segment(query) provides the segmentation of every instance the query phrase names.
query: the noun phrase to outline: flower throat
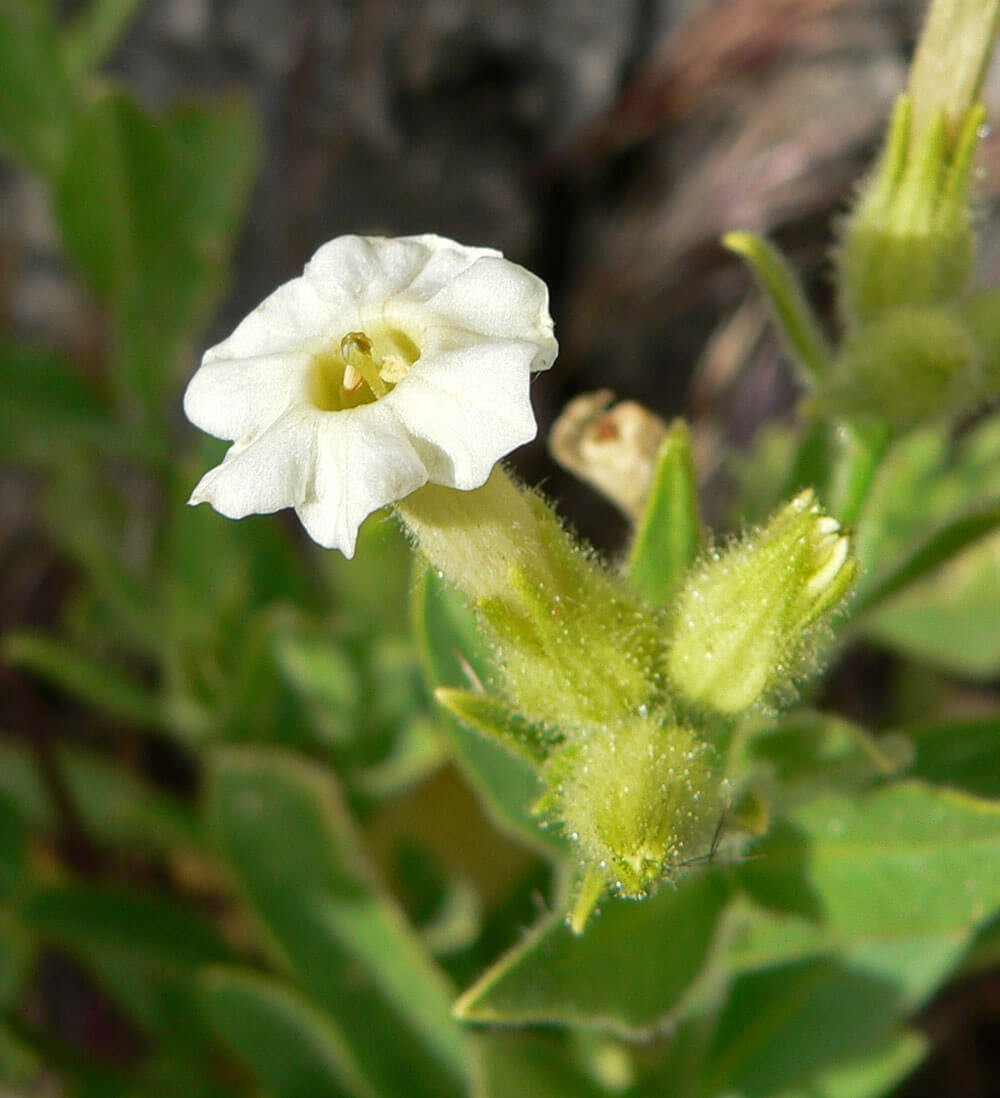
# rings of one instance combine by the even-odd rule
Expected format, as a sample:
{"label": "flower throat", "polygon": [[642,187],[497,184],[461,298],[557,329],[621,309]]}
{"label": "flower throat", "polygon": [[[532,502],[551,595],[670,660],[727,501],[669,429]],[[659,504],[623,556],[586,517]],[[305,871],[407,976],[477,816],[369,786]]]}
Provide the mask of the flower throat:
{"label": "flower throat", "polygon": [[336,348],[325,348],[312,356],[309,383],[309,396],[314,405],[323,411],[340,411],[371,403],[387,395],[406,374],[419,357],[419,349],[406,334],[394,328],[382,328],[370,336],[361,330],[346,333]]}

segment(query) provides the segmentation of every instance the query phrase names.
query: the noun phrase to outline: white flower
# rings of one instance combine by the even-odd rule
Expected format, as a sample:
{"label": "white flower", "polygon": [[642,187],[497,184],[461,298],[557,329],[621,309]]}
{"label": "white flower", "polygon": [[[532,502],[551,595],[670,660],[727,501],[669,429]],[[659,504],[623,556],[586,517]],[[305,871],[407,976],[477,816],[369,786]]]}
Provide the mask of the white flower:
{"label": "white flower", "polygon": [[367,515],[430,482],[468,491],[482,485],[499,459],[535,436],[536,426],[529,398],[530,372],[549,368],[557,352],[545,283],[495,250],[465,247],[435,235],[394,239],[344,236],[322,246],[300,276],[272,292],[223,342],[207,351],[184,396],[187,418],[208,433],[234,442],[221,464],[202,477],[189,502],[208,502],[219,512],[233,519],[293,506],[310,535],[322,545],[353,555],[358,528]]}

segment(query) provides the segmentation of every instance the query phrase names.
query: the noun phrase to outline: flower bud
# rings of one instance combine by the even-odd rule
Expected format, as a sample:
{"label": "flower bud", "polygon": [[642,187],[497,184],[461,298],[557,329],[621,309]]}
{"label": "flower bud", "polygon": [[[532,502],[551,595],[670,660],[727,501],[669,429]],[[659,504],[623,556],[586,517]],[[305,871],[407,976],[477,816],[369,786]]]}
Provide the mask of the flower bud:
{"label": "flower bud", "polygon": [[931,0],[910,71],[908,90],[912,103],[912,133],[917,138],[936,117],[943,114],[950,141],[955,139],[969,110],[978,102],[1000,23],[1000,2],[996,0]]}
{"label": "flower bud", "polygon": [[586,862],[599,868],[612,888],[626,897],[641,897],[683,863],[688,863],[708,853],[722,813],[725,784],[718,771],[716,752],[687,728],[658,722],[653,716],[640,716],[600,730],[551,758],[549,780],[555,792],[550,805]]}
{"label": "flower bud", "polygon": [[983,355],[970,327],[958,309],[947,306],[903,306],[890,311],[847,338],[833,374],[805,404],[814,413],[860,421],[876,418],[899,432],[909,430],[940,417],[958,413],[974,404],[984,394]]}
{"label": "flower bud", "polygon": [[974,264],[974,237],[971,226],[969,185],[972,163],[983,113],[980,107],[970,107],[955,140],[951,139],[948,116],[940,109],[922,131],[912,132],[910,100],[903,95],[897,103],[881,159],[872,177],[866,182],[846,223],[837,259],[841,314],[849,330],[857,329],[896,307],[933,305],[953,299],[966,291]]}
{"label": "flower bud", "polygon": [[816,625],[846,594],[856,570],[848,539],[837,521],[823,512],[811,490],[806,490],[785,506],[762,531],[748,535],[722,552],[716,552],[694,567],[677,598],[671,646],[667,658],[668,681],[677,695],[692,705],[734,715],[787,688],[806,668]]}
{"label": "flower bud", "polygon": [[957,312],[966,331],[974,342],[978,352],[977,369],[969,379],[969,383],[977,386],[976,398],[980,401],[988,401],[994,399],[1000,391],[1000,288],[990,288],[971,293],[958,304]]}

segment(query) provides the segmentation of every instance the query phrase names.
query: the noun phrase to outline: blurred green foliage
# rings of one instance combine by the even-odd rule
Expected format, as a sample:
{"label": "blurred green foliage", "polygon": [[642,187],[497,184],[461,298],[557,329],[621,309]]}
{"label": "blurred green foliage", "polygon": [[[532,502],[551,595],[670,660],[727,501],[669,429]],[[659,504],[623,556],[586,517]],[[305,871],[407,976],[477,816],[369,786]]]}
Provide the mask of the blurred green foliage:
{"label": "blurred green foliage", "polygon": [[[1000,899],[1000,713],[949,717],[955,675],[983,682],[999,674],[1000,417],[988,416],[959,434],[942,424],[901,437],[876,463],[855,526],[865,577],[841,631],[910,661],[924,683],[920,723],[904,684],[889,693],[882,737],[806,705],[782,720],[761,713],[732,736],[771,822],[733,856],[697,866],[642,904],[609,900],[581,938],[564,921],[575,864],[565,837],[539,827],[530,810],[542,789],[529,762],[433,705],[425,682],[462,691],[491,678],[491,655],[461,599],[430,573],[412,581],[406,546],[384,519],[369,522],[355,562],[304,550],[281,520],[253,518],[236,525],[182,505],[206,454],[177,426],[179,389],[219,296],[262,150],[252,110],[244,100],[184,103],[156,116],[97,71],[137,3],[94,0],[70,23],[41,0],[0,2],[0,145],[15,165],[44,182],[66,255],[91,294],[102,339],[100,370],[86,369],[58,339],[30,345],[0,331],[0,458],[31,473],[52,545],[75,578],[57,630],[11,632],[2,640],[9,696],[44,688],[88,715],[86,738],[56,727],[57,704],[0,729],[0,1082],[25,1095],[44,1072],[69,1096],[186,1098],[393,1098],[717,1095],[859,1098],[887,1093],[926,1052],[907,1019],[959,970],[996,961]],[[858,467],[859,440],[824,426],[771,431],[744,465],[740,517],[759,518],[806,484],[834,506]],[[635,586],[652,600],[666,600],[702,538],[682,426],[667,440],[629,564]],[[53,970],[84,984],[83,1007],[67,1016]],[[499,712],[467,719],[515,738]],[[179,775],[150,763],[159,750],[180,758]]]}

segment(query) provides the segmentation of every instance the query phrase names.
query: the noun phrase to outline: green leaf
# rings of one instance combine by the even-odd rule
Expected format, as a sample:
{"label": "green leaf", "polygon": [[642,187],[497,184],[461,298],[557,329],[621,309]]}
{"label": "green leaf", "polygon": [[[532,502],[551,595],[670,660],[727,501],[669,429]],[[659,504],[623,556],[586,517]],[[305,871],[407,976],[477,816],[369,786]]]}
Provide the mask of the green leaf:
{"label": "green leaf", "polygon": [[0,341],[0,373],[4,380],[4,399],[0,406],[0,459],[47,466],[65,459],[65,445],[95,443],[112,452],[126,449],[119,437],[124,434],[110,419],[102,402],[61,356],[48,351]]}
{"label": "green leaf", "polygon": [[[806,803],[749,848],[748,860],[737,869],[738,880],[756,900],[768,908],[793,914],[791,919],[763,919],[745,929],[732,963],[755,968],[778,959],[866,946],[875,958],[916,941],[939,942],[942,952],[961,950],[976,928],[1000,907],[1000,804],[910,780],[853,796],[832,796]],[[917,980],[919,966],[908,962]]]}
{"label": "green leaf", "polygon": [[191,971],[205,964],[220,963],[228,959],[228,951],[214,931],[198,917],[164,898],[107,888],[68,885],[35,888],[17,907],[24,923],[38,936],[75,952],[84,959],[98,954],[125,967],[138,969],[147,974],[171,974]]}
{"label": "green leaf", "polygon": [[474,613],[462,595],[439,575],[427,568],[420,572],[414,591],[413,614],[417,637],[432,685],[450,686],[467,689],[492,682],[495,676],[493,657]]}
{"label": "green leaf", "polygon": [[[854,795],[833,796],[805,803],[749,849],[748,860],[736,870],[737,879],[763,908],[749,912],[733,937],[728,959],[731,971],[744,973],[730,998],[727,1047],[708,1052],[706,1095],[728,1087],[750,1094],[772,1094],[837,1068],[814,1037],[828,1028],[832,1048],[842,1041],[836,1060],[878,1055],[879,1044],[891,1036],[892,1027],[922,1005],[958,967],[973,934],[1000,906],[1000,804],[910,781]],[[868,1019],[869,1032],[852,1026],[856,1018]],[[790,1058],[787,1049],[801,1050],[801,1060]]]}
{"label": "green leaf", "polygon": [[[27,1026],[17,1018],[8,1025],[19,1046],[19,1051],[27,1052],[38,1065],[43,1065],[46,1074],[64,1080],[73,1098],[131,1098],[135,1095],[134,1082],[125,1069],[118,1065],[112,1065],[106,1060],[98,1060],[91,1052],[86,1052],[57,1035],[53,1036]],[[37,1078],[31,1081],[37,1084]]]}
{"label": "green leaf", "polygon": [[50,4],[31,0],[5,0],[0,7],[0,145],[30,168],[51,179],[57,175],[69,142],[78,104],[78,92],[67,78]]}
{"label": "green leaf", "polygon": [[0,903],[7,902],[19,889],[24,875],[25,865],[25,850],[27,835],[26,821],[17,803],[7,794],[0,792]]}
{"label": "green leaf", "polygon": [[136,499],[134,483],[123,477],[110,477],[108,464],[74,446],[61,453],[61,460],[47,467],[44,485],[44,503],[48,528],[54,541],[71,560],[79,576],[80,593],[74,604],[73,626],[82,647],[98,653],[127,652],[132,659],[143,655],[156,664],[163,658],[163,607],[159,604],[158,591],[143,554],[134,553],[128,547],[137,530],[147,528],[154,520],[148,500]]}
{"label": "green leaf", "polygon": [[385,1098],[401,1093],[439,1098],[461,1094],[466,1068],[466,1052],[461,1031],[451,1017],[451,991],[396,907],[369,870],[360,841],[331,779],[314,766],[279,751],[228,749],[213,755],[208,811],[219,844],[251,904],[298,981],[330,1015],[349,1040],[368,1079]]}
{"label": "green leaf", "polygon": [[529,1032],[509,1033],[496,1032],[476,1036],[476,1074],[471,1098],[600,1098],[609,1094],[583,1072],[563,1039],[556,1035]]}
{"label": "green leaf", "polygon": [[725,247],[739,255],[748,263],[768,301],[773,318],[786,349],[806,380],[816,381],[826,376],[830,370],[831,352],[794,271],[781,254],[766,239],[747,232],[728,232],[721,241]]}
{"label": "green leaf", "polygon": [[166,431],[164,411],[183,347],[214,301],[220,287],[222,267],[247,198],[257,156],[256,129],[248,107],[235,101],[214,109],[185,105],[158,121],[121,93],[106,93],[94,101],[76,133],[57,191],[56,207],[67,249],[111,308],[115,323],[114,375],[121,407],[135,422],[137,406],[149,424]]}
{"label": "green leaf", "polygon": [[107,56],[119,41],[142,0],[91,0],[63,32],[63,54],[67,67],[75,74],[82,74],[98,66]]}
{"label": "green leaf", "polygon": [[[206,599],[212,599],[212,614],[241,619],[249,605],[266,606],[276,602],[313,606],[323,596],[305,568],[298,545],[281,525],[264,516],[250,516],[238,523],[222,522],[210,508],[185,506],[190,491],[205,468],[220,462],[226,447],[213,439],[200,439],[190,460],[179,463],[169,502],[171,521],[162,551],[161,567],[170,585],[169,600],[182,597],[191,604],[185,608],[196,619],[202,618]],[[198,622],[197,628],[204,629],[204,622]]]}
{"label": "green leaf", "polygon": [[771,511],[784,499],[791,498],[808,488],[813,488],[826,509],[836,511],[828,496],[835,455],[835,432],[830,424],[822,421],[812,421],[804,425],[796,441],[796,446],[781,491],[776,494],[767,510]]}
{"label": "green leaf", "polygon": [[939,785],[945,785],[984,798],[1000,799],[1000,716],[994,716],[971,720],[951,719],[904,727],[901,731],[912,741],[915,749],[915,760],[909,771],[912,776]]}
{"label": "green leaf", "polygon": [[897,733],[874,737],[859,726],[831,714],[803,710],[789,713],[778,723],[753,732],[748,738],[744,760],[737,764],[738,769],[764,767],[776,786],[769,798],[773,808],[780,811],[806,800],[834,792],[853,793],[869,788],[877,781],[900,772],[912,763],[914,751],[905,734]]}
{"label": "green leaf", "polygon": [[[171,672],[165,697],[165,716],[172,731],[200,743],[226,738],[238,741],[275,739],[300,744],[318,739],[309,732],[305,699],[298,700],[278,661],[281,639],[296,626],[300,616],[286,604],[310,601],[306,582],[295,592],[296,572],[290,561],[282,560],[279,528],[262,517],[239,524],[218,522],[218,516],[207,509],[184,508],[178,500],[176,518],[163,553],[164,662]],[[257,567],[272,555],[266,544],[275,537],[273,585],[284,592],[271,590],[263,579],[258,587]]]}
{"label": "green leaf", "polygon": [[124,674],[105,662],[92,658],[65,641],[40,634],[11,632],[3,638],[2,655],[10,663],[44,678],[86,704],[121,721],[144,727],[159,728],[163,722],[162,706],[157,698],[138,686]]}
{"label": "green leaf", "polygon": [[141,266],[157,251],[157,242],[172,231],[172,227],[152,215],[164,215],[172,180],[171,156],[166,134],[149,115],[122,93],[107,92],[93,102],[78,128],[56,193],[56,210],[67,249],[103,298],[120,299],[141,280]]}
{"label": "green leaf", "polygon": [[0,1012],[16,1007],[32,974],[32,961],[34,957],[34,943],[29,930],[22,925],[12,909],[18,897],[3,896],[4,907],[0,908]]}
{"label": "green leaf", "polygon": [[[971,506],[975,500],[949,472],[948,438],[944,429],[938,426],[915,431],[894,442],[883,456],[857,523],[856,550],[861,565],[860,592],[879,573],[895,566],[912,550],[913,545],[926,539],[936,528],[959,510]],[[853,446],[853,433],[845,437],[841,445],[841,461],[848,464]],[[914,507],[914,500],[919,500],[919,507]]]}
{"label": "green leaf", "polygon": [[930,1042],[921,1033],[905,1031],[892,1037],[880,1048],[866,1056],[820,1072],[810,1079],[807,1087],[794,1089],[781,1095],[780,1098],[880,1098],[895,1089],[925,1057]]}
{"label": "green leaf", "polygon": [[955,443],[946,427],[939,426],[918,431],[895,441],[880,462],[865,505],[858,520],[856,549],[862,568],[857,597],[863,602],[911,559],[915,547],[927,546],[947,525],[996,506],[1000,493],[1000,416],[994,415],[984,420]]}
{"label": "green leaf", "polygon": [[248,98],[232,97],[209,106],[186,102],[175,107],[162,122],[170,145],[173,171],[172,186],[160,202],[151,203],[140,230],[144,262],[136,292],[123,306],[121,325],[123,352],[133,376],[149,369],[149,362],[162,361],[163,384],[169,397],[180,366],[187,366],[184,353],[193,335],[210,317],[221,296],[230,254],[247,208],[260,157],[260,138],[256,115]]}
{"label": "green leaf", "polygon": [[919,580],[925,577],[974,543],[997,530],[1000,525],[1000,506],[990,506],[967,513],[949,522],[937,531],[888,574],[881,577],[866,588],[853,605],[853,616],[857,617],[870,612]]}
{"label": "green leaf", "polygon": [[[195,848],[202,842],[197,822],[187,806],[133,774],[120,762],[75,749],[57,748],[55,760],[69,796],[80,815],[88,834],[98,841],[114,848],[168,850],[177,847]],[[37,762],[23,745],[0,739],[0,794],[11,800],[33,828],[51,830],[56,822],[49,794],[41,780]]]}
{"label": "green leaf", "polygon": [[[890,441],[889,428],[882,422],[867,422],[845,425],[837,435],[837,448],[829,490],[832,511],[842,524],[849,527],[857,523],[871,492]],[[823,419],[836,421],[840,416],[820,412]]]}
{"label": "green leaf", "polygon": [[502,744],[515,755],[522,757],[531,764],[540,765],[545,759],[546,755],[537,729],[521,718],[503,701],[489,694],[438,687],[434,694],[439,703],[461,722]]}
{"label": "green leaf", "polygon": [[291,989],[268,977],[235,968],[212,968],[204,974],[202,999],[211,1024],[251,1069],[255,1076],[274,1098],[339,1098],[344,1095],[372,1098],[377,1093],[368,1085],[344,1036],[324,1016]]}
{"label": "green leaf", "polygon": [[[19,1084],[30,1085],[32,1078],[37,1076],[40,1065],[33,1051],[0,1019],[0,1081],[9,1084]],[[12,1096],[20,1093],[11,1091]],[[29,1089],[23,1093],[30,1093]]]}
{"label": "green leaf", "polygon": [[[846,1092],[853,1098],[879,1092],[920,1056],[922,1042],[910,1040],[901,1048],[893,1033],[893,1022],[900,1012],[898,989],[889,981],[836,959],[823,957],[792,962],[749,974],[736,981],[708,1046],[698,1093],[705,1098],[725,1093],[736,1093],[752,1098],[843,1093],[843,1075],[838,1086],[837,1071],[860,1060],[868,1060],[868,1088]],[[815,1082],[825,1076],[828,1084]]]}
{"label": "green leaf", "polygon": [[574,934],[561,914],[550,917],[488,971],[457,1001],[455,1014],[467,1021],[512,1025],[557,1023],[598,1028],[630,1036],[644,1035],[676,1014],[706,978],[705,971],[720,931],[720,916],[731,893],[722,875],[710,869],[694,870],[674,887],[667,886],[655,897],[638,902],[613,899],[605,902],[597,918],[592,919],[582,937]]}
{"label": "green leaf", "polygon": [[66,885],[34,889],[17,907],[17,915],[37,940],[72,953],[107,989],[119,1007],[138,1027],[169,1043],[174,1056],[186,1053],[194,1063],[205,1054],[201,1023],[195,1008],[194,975],[201,966],[229,961],[229,952],[211,927],[198,916],[168,899],[120,889]]}
{"label": "green leaf", "polygon": [[395,521],[383,512],[376,512],[363,522],[359,532],[357,551],[354,558],[349,560],[339,553],[323,553],[316,562],[328,584],[327,599],[343,609],[345,615],[358,629],[365,628],[367,635],[409,635],[409,621],[407,617],[407,601],[413,581],[413,555],[407,540]]}
{"label": "green leaf", "polygon": [[[450,720],[445,723],[456,762],[479,794],[490,817],[498,827],[546,857],[563,856],[567,850],[564,840],[554,831],[540,829],[530,809],[546,789],[536,768],[504,747],[458,721]],[[428,569],[413,588],[412,603],[414,630],[428,681],[433,685],[468,689],[492,681],[493,671],[490,656],[473,615],[459,594]]]}
{"label": "green leaf", "polygon": [[437,722],[430,717],[418,715],[399,728],[393,739],[391,752],[379,762],[352,775],[352,781],[358,790],[377,800],[391,799],[412,788],[428,778],[447,761],[447,749],[443,742]]}
{"label": "green leaf", "polygon": [[339,640],[318,629],[309,629],[306,623],[289,622],[283,629],[279,629],[274,641],[274,657],[281,674],[301,700],[314,725],[327,743],[344,743],[356,735],[363,713],[363,685],[358,671]]}
{"label": "green leaf", "polygon": [[962,968],[962,974],[976,973],[995,968],[1000,964],[1000,912],[996,917],[980,929],[965,958]]}
{"label": "green leaf", "polygon": [[211,267],[221,268],[241,226],[261,153],[259,128],[252,104],[242,96],[231,95],[208,104],[181,101],[164,120],[176,150],[177,189],[176,202],[183,219],[174,227],[181,231],[185,248]]}
{"label": "green leaf", "polygon": [[667,606],[698,551],[702,537],[690,435],[685,423],[678,419],[670,426],[658,452],[650,492],[629,553],[627,568],[629,579],[644,598],[656,605]]}
{"label": "green leaf", "polygon": [[951,673],[978,680],[992,680],[1000,671],[1000,637],[991,608],[1000,608],[1000,536],[993,534],[947,560],[924,579],[913,583],[894,598],[887,599],[860,623],[869,639],[918,661]]}
{"label": "green leaf", "polygon": [[763,524],[784,502],[810,488],[814,490],[825,510],[837,514],[831,483],[835,463],[843,450],[844,440],[829,423],[816,419],[793,423],[773,421],[762,424],[746,448],[726,453],[725,474],[734,486],[733,499],[725,514],[728,526],[736,528]]}
{"label": "green leaf", "polygon": [[274,655],[275,640],[280,631],[285,607],[263,608],[245,617],[242,629],[237,626],[230,635],[232,650],[227,661],[227,674],[215,699],[220,730],[229,741],[274,741],[291,746],[304,746],[308,741],[307,729],[299,711],[293,706],[291,696],[278,670]]}

